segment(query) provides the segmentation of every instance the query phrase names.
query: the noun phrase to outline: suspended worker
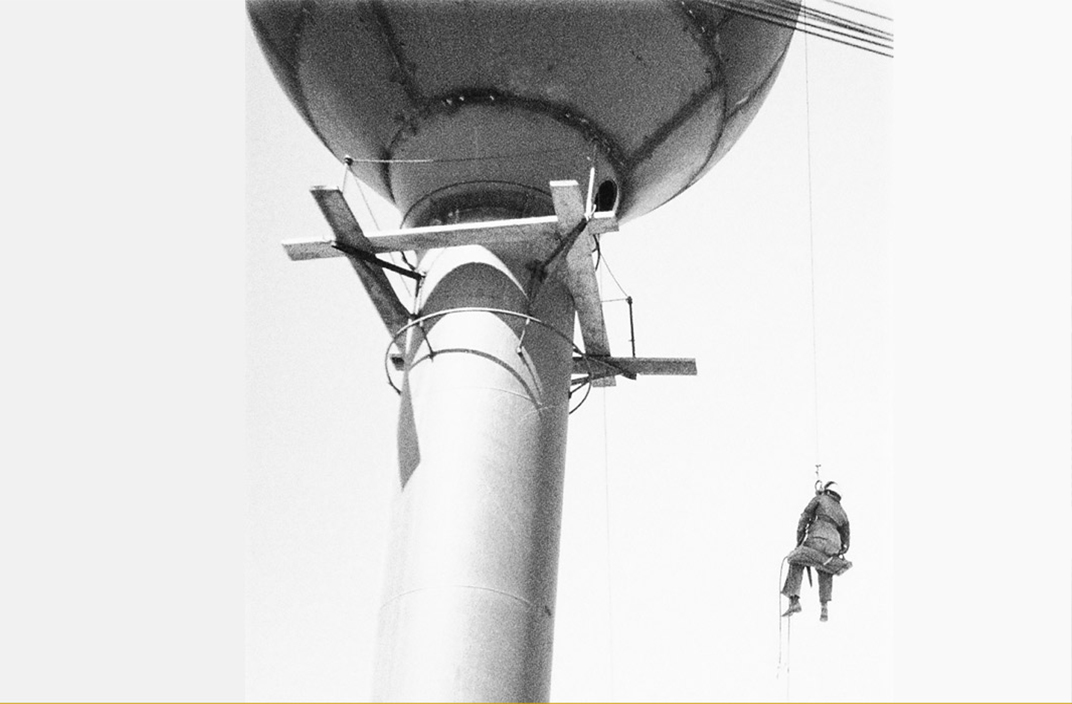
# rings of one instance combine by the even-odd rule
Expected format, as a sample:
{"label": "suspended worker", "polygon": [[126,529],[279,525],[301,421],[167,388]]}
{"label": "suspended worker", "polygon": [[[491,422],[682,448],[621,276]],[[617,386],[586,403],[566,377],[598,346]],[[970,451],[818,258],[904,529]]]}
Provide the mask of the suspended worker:
{"label": "suspended worker", "polygon": [[781,593],[789,598],[790,604],[783,616],[788,616],[801,611],[799,596],[804,569],[809,568],[809,583],[811,578],[811,567],[818,572],[821,621],[828,621],[827,605],[832,596],[833,576],[842,574],[853,565],[843,557],[850,545],[850,532],[848,516],[841,504],[841,494],[831,487],[836,483],[831,481],[823,485],[816,481],[816,494],[801,514],[797,529],[797,547],[785,558],[789,564],[789,572]]}

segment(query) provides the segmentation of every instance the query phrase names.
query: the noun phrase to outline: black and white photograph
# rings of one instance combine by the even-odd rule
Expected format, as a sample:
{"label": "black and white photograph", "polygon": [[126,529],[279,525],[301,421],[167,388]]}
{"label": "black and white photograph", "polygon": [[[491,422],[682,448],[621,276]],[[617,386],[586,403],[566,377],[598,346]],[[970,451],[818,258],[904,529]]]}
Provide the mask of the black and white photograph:
{"label": "black and white photograph", "polygon": [[888,0],[105,0],[5,4],[12,38],[1,50],[9,98],[4,140],[5,445],[0,503],[0,701],[1069,701],[1072,697],[1072,63],[1066,8],[1016,14],[993,5],[908,6]]}

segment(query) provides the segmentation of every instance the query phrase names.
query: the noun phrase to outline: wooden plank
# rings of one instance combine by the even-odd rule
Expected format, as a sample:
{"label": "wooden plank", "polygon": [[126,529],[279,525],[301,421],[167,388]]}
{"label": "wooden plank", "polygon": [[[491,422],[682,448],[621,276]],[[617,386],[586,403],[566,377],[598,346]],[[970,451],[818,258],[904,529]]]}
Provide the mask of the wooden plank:
{"label": "wooden plank", "polygon": [[[382,253],[401,251],[414,251],[470,245],[489,246],[544,240],[550,250],[559,224],[557,216],[542,216],[530,218],[410,228],[380,232],[368,236],[373,252]],[[596,234],[617,231],[617,220],[613,213],[601,213],[594,216],[588,229]]]}
{"label": "wooden plank", "polygon": [[[379,254],[392,252],[413,251],[468,245],[488,246],[535,240],[546,240],[549,249],[553,244],[558,222],[557,215],[531,218],[403,229],[383,232],[366,236],[369,243],[369,251]],[[292,261],[345,256],[332,247],[333,240],[309,239],[297,239],[284,241],[283,245]],[[597,213],[589,224],[588,231],[595,234],[617,231],[617,222],[613,213]]]}
{"label": "wooden plank", "polygon": [[335,188],[321,186],[313,187],[310,191],[335,236],[336,240],[352,247],[369,251],[369,243],[355,217],[349,207],[341,191]]}
{"label": "wooden plank", "polygon": [[618,225],[616,217],[616,212],[595,212],[590,220],[588,231],[592,234],[596,235],[608,232],[614,232],[618,230]]}
{"label": "wooden plank", "polygon": [[[358,258],[347,256],[391,336],[409,322],[410,313],[400,301],[382,269],[373,264]],[[359,225],[340,191],[334,188],[316,187],[310,191],[331,227],[337,241],[356,249],[371,252],[371,244],[363,234]]]}
{"label": "wooden plank", "polygon": [[550,181],[553,204],[559,226],[558,235],[563,236],[582,220],[585,214],[585,207],[584,200],[579,183],[574,180]]}
{"label": "wooden plank", "polygon": [[[588,374],[590,366],[593,376],[597,378],[604,374],[617,374],[624,371],[636,375],[672,375],[695,376],[698,372],[695,358],[652,358],[630,357],[608,357],[603,360],[596,358],[586,361],[581,358],[575,358],[573,364],[573,374]],[[601,364],[604,360],[608,364]]]}
{"label": "wooden plank", "polygon": [[346,256],[342,252],[334,247],[334,240],[290,240],[282,243],[289,258],[294,261],[298,261]]}
{"label": "wooden plank", "polygon": [[543,217],[411,228],[379,233],[369,238],[373,251],[379,253],[398,251],[414,251],[468,245],[489,246],[534,240],[552,240],[558,219],[552,215]]}

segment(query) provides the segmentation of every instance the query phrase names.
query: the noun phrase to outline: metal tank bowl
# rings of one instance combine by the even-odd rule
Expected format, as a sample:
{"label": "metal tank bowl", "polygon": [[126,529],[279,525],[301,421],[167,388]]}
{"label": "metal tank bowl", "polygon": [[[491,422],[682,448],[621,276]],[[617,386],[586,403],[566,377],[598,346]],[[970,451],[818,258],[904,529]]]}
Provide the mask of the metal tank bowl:
{"label": "metal tank bowl", "polygon": [[353,157],[353,173],[397,206],[409,225],[435,224],[471,207],[500,209],[516,216],[551,214],[548,182],[572,178],[587,184],[590,164],[596,164],[601,209],[615,209],[622,221],[650,212],[692,185],[728,151],[754,116],[775,79],[793,32],[698,0],[249,0],[247,7],[254,31],[280,83],[309,126],[337,158]]}

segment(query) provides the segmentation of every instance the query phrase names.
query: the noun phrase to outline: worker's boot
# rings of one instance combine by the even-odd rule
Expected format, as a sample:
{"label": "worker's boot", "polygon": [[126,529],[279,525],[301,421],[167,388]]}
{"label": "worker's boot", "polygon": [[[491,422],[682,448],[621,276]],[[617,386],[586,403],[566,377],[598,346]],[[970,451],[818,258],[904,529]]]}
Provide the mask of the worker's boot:
{"label": "worker's boot", "polygon": [[823,602],[821,605],[820,621],[824,622],[828,621],[827,603]]}
{"label": "worker's boot", "polygon": [[802,607],[800,606],[799,597],[797,596],[790,597],[790,603],[788,609],[781,615],[784,617],[788,617],[795,613],[802,611]]}

